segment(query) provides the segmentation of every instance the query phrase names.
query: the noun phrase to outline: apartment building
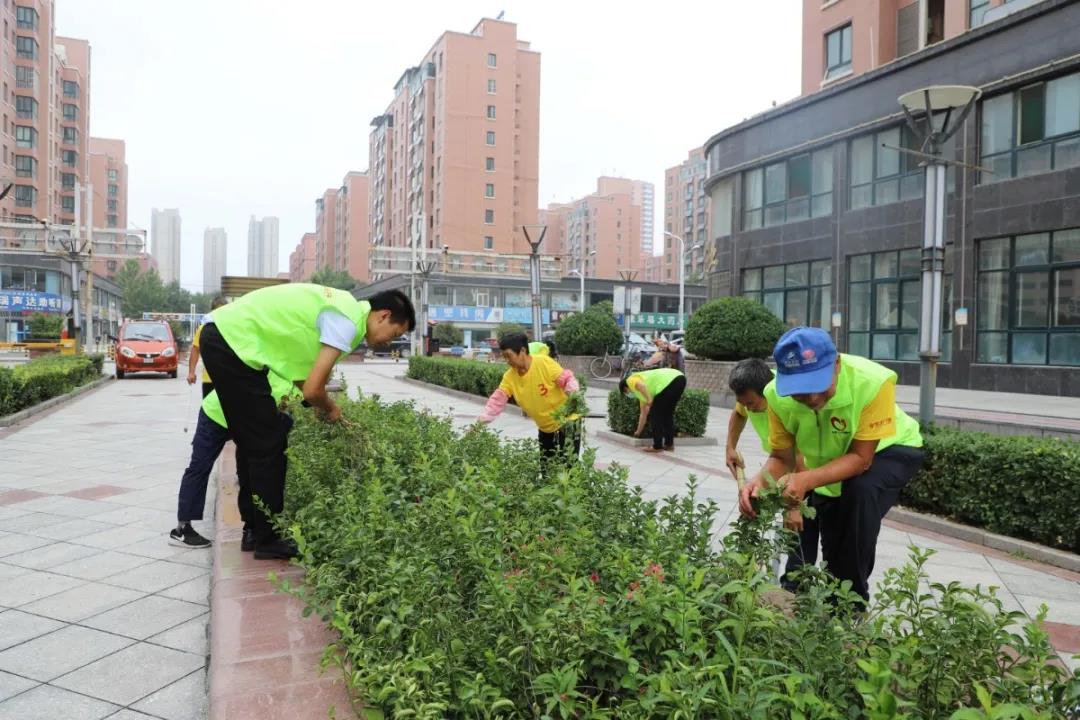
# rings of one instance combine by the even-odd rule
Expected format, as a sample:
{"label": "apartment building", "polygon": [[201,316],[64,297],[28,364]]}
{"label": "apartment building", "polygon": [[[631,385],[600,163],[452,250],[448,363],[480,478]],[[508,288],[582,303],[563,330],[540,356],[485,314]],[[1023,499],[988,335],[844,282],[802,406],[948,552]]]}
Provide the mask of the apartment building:
{"label": "apartment building", "polygon": [[167,284],[175,281],[179,282],[180,278],[181,246],[181,218],[178,209],[160,209],[154,208],[152,211],[150,240],[151,252],[163,282]]}
{"label": "apartment building", "polygon": [[279,259],[279,218],[268,216],[261,219],[251,216],[249,222],[247,252],[247,276],[252,277],[276,277],[278,273]]}
{"label": "apartment building", "polygon": [[126,163],[126,147],[124,140],[92,137],[89,140],[89,180],[93,195],[93,223],[95,228],[128,228],[128,167]]}
{"label": "apartment building", "polygon": [[290,254],[289,263],[289,281],[294,282],[303,282],[309,280],[316,269],[315,259],[316,255],[316,233],[304,233],[301,240]]}
{"label": "apartment building", "polygon": [[221,278],[227,273],[227,234],[224,228],[206,228],[204,232],[203,255],[203,275],[202,292],[207,293],[219,292],[221,288]]}

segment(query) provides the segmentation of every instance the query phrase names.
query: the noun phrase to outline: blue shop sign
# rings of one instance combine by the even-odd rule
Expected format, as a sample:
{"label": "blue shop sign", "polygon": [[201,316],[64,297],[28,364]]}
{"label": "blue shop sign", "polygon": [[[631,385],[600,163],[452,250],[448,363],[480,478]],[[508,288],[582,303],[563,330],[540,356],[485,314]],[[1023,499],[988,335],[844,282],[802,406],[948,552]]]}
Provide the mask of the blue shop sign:
{"label": "blue shop sign", "polygon": [[57,294],[22,290],[8,290],[0,290],[0,312],[51,313],[62,313],[67,309],[63,298]]}
{"label": "blue shop sign", "polygon": [[[511,322],[525,324],[531,323],[532,315],[531,308],[494,308],[486,307],[430,305],[429,310],[430,319],[436,322],[468,322],[498,324],[504,322]],[[542,309],[542,320],[545,324],[550,323],[550,309]]]}

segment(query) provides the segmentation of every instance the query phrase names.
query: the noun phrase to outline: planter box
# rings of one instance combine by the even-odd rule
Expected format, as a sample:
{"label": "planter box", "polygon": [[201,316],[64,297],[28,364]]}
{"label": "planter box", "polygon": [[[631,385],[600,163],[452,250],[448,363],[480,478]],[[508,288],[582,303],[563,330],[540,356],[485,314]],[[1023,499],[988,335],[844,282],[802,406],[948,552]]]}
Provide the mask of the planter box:
{"label": "planter box", "polygon": [[[734,395],[728,390],[728,378],[732,369],[736,365],[736,361],[713,361],[687,358],[686,363],[687,388],[709,391],[711,404],[723,407],[733,407],[735,403]],[[564,368],[572,370],[577,375],[589,379],[589,364],[595,356],[582,356],[560,355],[558,361]],[[618,378],[614,376],[610,379],[617,383]]]}
{"label": "planter box", "polygon": [[[646,447],[652,445],[652,437],[647,437],[637,438],[609,431],[599,431],[595,434],[602,439],[630,445],[637,447]],[[676,448],[683,447],[705,447],[718,446],[719,442],[717,438],[713,437],[689,437],[677,436],[675,442]]]}

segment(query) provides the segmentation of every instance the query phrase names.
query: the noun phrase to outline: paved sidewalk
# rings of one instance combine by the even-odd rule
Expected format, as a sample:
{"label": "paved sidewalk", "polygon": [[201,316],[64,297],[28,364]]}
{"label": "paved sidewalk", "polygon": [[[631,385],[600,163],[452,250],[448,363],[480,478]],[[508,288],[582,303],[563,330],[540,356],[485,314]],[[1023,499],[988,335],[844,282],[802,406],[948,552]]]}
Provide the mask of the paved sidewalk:
{"label": "paved sidewalk", "polygon": [[[175,523],[177,487],[189,455],[197,398],[182,380],[138,377],[112,382],[26,424],[0,432],[0,720],[147,720],[198,720],[206,717],[207,622],[210,552],[168,546],[167,533]],[[206,521],[196,526],[212,535],[215,491],[209,489]]]}
{"label": "paved sidewalk", "polygon": [[[907,559],[911,545],[937,551],[926,566],[933,583],[956,580],[970,585],[996,586],[1006,610],[1019,610],[1033,617],[1044,602],[1049,606],[1048,629],[1065,662],[1074,667],[1080,667],[1070,654],[1080,652],[1080,574],[1011,557],[1000,552],[887,521],[880,536],[874,582],[878,582],[889,567],[900,565]],[[606,429],[606,419],[587,420],[587,443],[596,449],[598,464],[617,462],[629,469],[629,483],[642,486],[645,498],[656,499],[684,492],[688,474],[696,476],[700,495],[721,505],[719,534],[724,535],[737,517],[737,487],[725,468],[724,447],[729,410],[711,406],[708,424],[709,434],[720,439],[720,446],[678,448],[674,454],[650,455],[623,443],[600,439],[595,432]],[[451,414],[460,427],[470,424],[479,413],[481,405],[401,381],[406,364],[366,363],[342,366],[350,388],[362,388],[389,401],[412,400],[433,412]],[[509,437],[536,437],[536,426],[510,405],[491,427]],[[760,467],[766,457],[749,426],[744,432],[740,447],[749,468]],[[593,412],[605,412],[607,391],[591,387],[586,394]]]}

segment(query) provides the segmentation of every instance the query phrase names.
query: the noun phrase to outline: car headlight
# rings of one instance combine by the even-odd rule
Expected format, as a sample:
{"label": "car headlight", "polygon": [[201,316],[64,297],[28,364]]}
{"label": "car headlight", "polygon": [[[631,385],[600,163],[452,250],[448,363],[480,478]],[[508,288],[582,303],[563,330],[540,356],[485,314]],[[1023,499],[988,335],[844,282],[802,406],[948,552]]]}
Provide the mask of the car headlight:
{"label": "car headlight", "polygon": [[120,351],[121,355],[128,358],[133,358],[137,357],[137,353],[129,347],[125,346],[121,346]]}
{"label": "car headlight", "polygon": [[175,348],[171,347],[167,347],[162,351],[161,356],[164,357],[170,357],[176,354]]}

